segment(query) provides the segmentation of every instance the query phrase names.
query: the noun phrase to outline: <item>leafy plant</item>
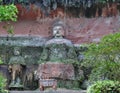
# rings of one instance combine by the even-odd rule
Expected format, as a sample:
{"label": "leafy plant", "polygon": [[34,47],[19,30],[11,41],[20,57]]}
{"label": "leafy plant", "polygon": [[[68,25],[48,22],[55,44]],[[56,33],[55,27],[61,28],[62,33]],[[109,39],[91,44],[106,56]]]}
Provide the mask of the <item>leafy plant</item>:
{"label": "leafy plant", "polygon": [[88,87],[87,92],[88,93],[120,93],[120,82],[116,81],[104,80],[106,81],[98,81],[96,82],[92,85]]}
{"label": "leafy plant", "polygon": [[89,78],[91,82],[94,81],[92,82],[99,80],[109,79],[112,80],[116,80],[120,81],[120,54],[120,33],[114,33],[116,34],[111,34],[107,36],[104,37],[99,44],[90,44],[88,48],[88,51],[85,52],[85,59],[83,64],[81,65],[87,67],[91,67],[92,69],[92,71]]}
{"label": "leafy plant", "polygon": [[16,21],[17,19],[17,15],[18,11],[15,5],[11,4],[12,5],[0,5],[0,21]]}
{"label": "leafy plant", "polygon": [[6,79],[1,73],[0,76],[0,93],[9,93],[7,92],[9,91],[5,90],[6,84]]}
{"label": "leafy plant", "polygon": [[0,64],[3,64],[3,62],[0,57]]}
{"label": "leafy plant", "polygon": [[10,34],[14,34],[14,26],[12,26],[9,22],[5,22],[7,23],[2,27]]}
{"label": "leafy plant", "polygon": [[0,22],[5,21],[3,22],[7,22],[5,23],[7,24],[2,27],[10,34],[13,34],[14,27],[11,25],[9,21],[17,21],[17,14],[18,12],[17,7],[13,4],[9,4],[11,5],[0,5]]}

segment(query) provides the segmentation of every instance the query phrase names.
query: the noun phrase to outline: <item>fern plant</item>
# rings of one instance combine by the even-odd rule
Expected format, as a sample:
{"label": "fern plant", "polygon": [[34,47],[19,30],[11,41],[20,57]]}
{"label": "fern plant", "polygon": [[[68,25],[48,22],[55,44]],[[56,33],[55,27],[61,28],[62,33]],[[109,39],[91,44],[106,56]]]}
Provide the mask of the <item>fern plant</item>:
{"label": "fern plant", "polygon": [[0,65],[3,64],[2,60],[0,58]]}
{"label": "fern plant", "polygon": [[6,85],[6,79],[0,72],[0,93],[8,93],[8,90],[5,89]]}
{"label": "fern plant", "polygon": [[88,87],[87,92],[88,93],[120,93],[120,82],[116,81],[107,80],[103,81],[98,81],[96,82],[92,85]]}

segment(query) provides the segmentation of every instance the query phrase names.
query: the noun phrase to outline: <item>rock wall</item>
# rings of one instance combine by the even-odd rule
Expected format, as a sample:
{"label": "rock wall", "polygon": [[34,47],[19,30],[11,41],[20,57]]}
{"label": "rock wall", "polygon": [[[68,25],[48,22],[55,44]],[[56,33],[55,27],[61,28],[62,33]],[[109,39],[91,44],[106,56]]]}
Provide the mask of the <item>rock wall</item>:
{"label": "rock wall", "polygon": [[[14,32],[13,36],[8,34],[3,27],[6,24],[4,23],[0,23],[0,56],[4,63],[7,65],[10,59],[13,54],[14,47],[20,47],[21,51],[21,56],[25,59],[25,63],[27,64],[26,72],[26,76],[30,76],[28,75],[32,73],[38,68],[32,64],[36,64],[38,61],[40,57],[43,50],[44,45],[47,40],[51,38],[51,29],[52,23],[56,20],[52,19],[45,19],[45,22],[41,24],[35,20],[19,20],[15,23],[10,22],[14,27]],[[78,44],[78,46],[83,43],[99,42],[100,40],[103,36],[108,34],[111,33],[119,32],[120,30],[120,17],[118,16],[119,17],[100,18],[93,18],[89,19],[85,18],[75,18],[62,20],[66,23],[66,28],[65,38],[69,39],[70,40],[75,44]],[[62,82],[63,84],[60,83],[60,87],[64,85],[66,85],[65,87],[72,87],[72,81],[70,82],[64,81],[66,82]],[[26,85],[31,85],[27,87],[31,88],[34,87],[34,84],[33,84],[28,81],[26,84]],[[78,87],[81,82],[77,81],[77,84],[75,81],[75,85]],[[84,56],[82,55],[78,56],[80,57],[80,61]],[[82,52],[85,51],[85,48],[79,50]],[[5,67],[6,73],[8,73],[7,67]],[[0,69],[1,69],[5,70],[2,67],[2,65],[0,65]],[[66,86],[68,85],[66,84],[71,84],[71,86]],[[5,72],[3,71],[1,70],[1,72]]]}
{"label": "rock wall", "polygon": [[[105,35],[112,33],[119,32],[120,24],[120,16],[116,16],[118,17],[109,17],[105,18],[101,17],[97,18],[75,18],[67,19],[69,18],[63,19],[62,19],[65,23],[65,27],[66,31],[65,33],[65,37],[73,42],[73,43],[78,44],[84,43],[99,42],[101,38]],[[40,23],[39,21],[33,20],[29,20],[23,19],[25,20],[19,20],[16,22],[11,22],[11,23],[14,28],[14,36],[22,35],[23,36],[34,36],[47,37],[51,37],[51,30],[53,23],[56,20],[54,19],[46,18],[45,20],[44,18],[44,23]],[[0,24],[0,36],[7,36],[8,34],[4,28],[3,30],[3,26],[6,24],[2,22]]]}
{"label": "rock wall", "polygon": [[[34,73],[37,70],[38,66],[38,62],[40,58],[43,51],[44,45],[46,41],[47,43],[48,38],[36,37],[20,36],[13,36],[5,37],[7,36],[4,36],[0,37],[0,56],[5,65],[0,65],[1,72],[0,70],[0,72],[4,74],[8,79],[8,84],[9,86],[11,76],[8,69],[8,64],[11,57],[14,56],[14,49],[15,47],[19,47],[20,49],[20,56],[22,56],[25,60],[26,65],[24,71],[23,79],[24,81],[25,79],[24,84],[28,89],[36,89],[38,86],[37,80],[35,80]],[[66,80],[68,79],[61,80],[63,79],[58,80],[58,87],[63,87],[68,88],[72,89],[70,88],[79,88],[79,83],[80,83],[78,79],[76,81],[76,77],[75,80]],[[77,50],[78,49],[79,51],[85,51],[84,48],[82,48],[79,47],[75,45],[75,50]],[[75,52],[78,54],[80,53],[77,53],[78,51]],[[83,72],[81,75],[83,76]],[[69,70],[68,73],[70,70],[69,68]],[[79,49],[77,48],[79,48],[81,49]],[[74,83],[74,87],[73,86]]]}

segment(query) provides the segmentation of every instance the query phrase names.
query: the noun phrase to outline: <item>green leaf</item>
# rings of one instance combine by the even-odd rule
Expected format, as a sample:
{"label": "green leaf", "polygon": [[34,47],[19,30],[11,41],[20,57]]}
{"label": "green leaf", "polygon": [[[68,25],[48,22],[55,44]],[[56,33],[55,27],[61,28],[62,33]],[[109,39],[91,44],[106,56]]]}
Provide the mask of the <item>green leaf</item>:
{"label": "green leaf", "polygon": [[16,21],[17,17],[17,15],[18,11],[16,6],[12,4],[10,5],[0,5],[0,21]]}

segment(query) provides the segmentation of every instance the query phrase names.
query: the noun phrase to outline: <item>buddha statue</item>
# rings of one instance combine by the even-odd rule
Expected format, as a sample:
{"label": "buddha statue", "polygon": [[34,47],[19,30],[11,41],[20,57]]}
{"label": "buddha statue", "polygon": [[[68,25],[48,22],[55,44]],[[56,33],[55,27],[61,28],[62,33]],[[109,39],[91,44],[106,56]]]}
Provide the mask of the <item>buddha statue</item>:
{"label": "buddha statue", "polygon": [[14,50],[14,56],[11,57],[9,63],[9,69],[8,67],[11,77],[11,81],[9,87],[10,88],[23,88],[22,80],[23,74],[23,70],[25,66],[25,61],[23,57],[21,56],[20,55],[20,49],[17,47],[15,47]]}
{"label": "buddha statue", "polygon": [[67,39],[63,38],[65,37],[65,30],[64,25],[62,21],[59,21],[53,25],[52,34],[52,36],[53,38],[47,41],[45,44],[42,55],[41,56],[39,63],[43,62],[42,63],[49,61],[52,62],[68,62],[77,60],[77,56],[75,51],[74,48],[74,47],[71,41]]}
{"label": "buddha statue", "polygon": [[[74,83],[76,78],[75,73],[75,65],[77,61],[78,63],[78,58],[74,46],[70,40],[66,39],[65,38],[65,30],[64,25],[62,21],[59,21],[53,25],[52,34],[52,36],[53,38],[47,41],[44,46],[43,51],[41,55],[40,60],[38,62],[39,66],[36,72],[36,76],[38,77],[40,85],[40,90],[43,90],[43,87],[46,85],[41,86],[42,80],[45,81],[46,79],[46,84],[48,84],[49,85],[47,81],[47,79],[53,79],[58,80],[58,82],[62,84],[61,82],[64,82],[64,80],[74,81]],[[59,82],[59,80],[60,80],[62,81]]]}

